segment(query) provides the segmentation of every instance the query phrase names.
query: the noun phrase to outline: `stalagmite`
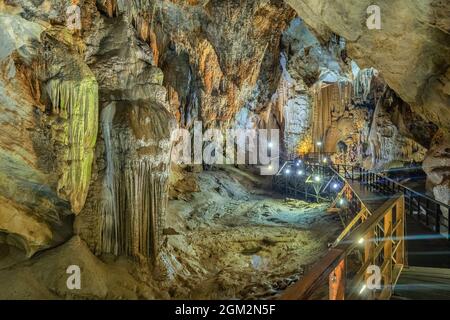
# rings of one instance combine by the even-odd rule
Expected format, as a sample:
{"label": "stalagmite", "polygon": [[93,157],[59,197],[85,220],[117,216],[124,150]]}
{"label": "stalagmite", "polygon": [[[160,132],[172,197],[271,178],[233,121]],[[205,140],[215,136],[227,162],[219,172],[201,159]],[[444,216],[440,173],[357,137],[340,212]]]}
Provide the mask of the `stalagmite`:
{"label": "stalagmite", "polygon": [[165,107],[155,102],[143,101],[136,102],[122,101],[111,103],[103,109],[101,118],[106,157],[106,171],[103,182],[103,193],[102,200],[98,206],[100,217],[99,247],[101,252],[119,255],[123,254],[138,258],[156,258],[160,245],[167,200],[168,177],[171,145],[170,140],[170,125],[171,117]]}

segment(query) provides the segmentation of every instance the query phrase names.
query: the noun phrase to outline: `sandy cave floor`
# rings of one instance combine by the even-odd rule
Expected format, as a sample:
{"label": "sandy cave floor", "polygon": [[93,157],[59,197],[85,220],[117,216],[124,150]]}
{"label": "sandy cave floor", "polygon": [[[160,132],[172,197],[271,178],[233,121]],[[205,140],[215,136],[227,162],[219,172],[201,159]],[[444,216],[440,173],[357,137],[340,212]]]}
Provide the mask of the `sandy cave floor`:
{"label": "sandy cave floor", "polygon": [[[56,248],[39,253],[31,259],[6,267],[0,267],[0,299],[244,299],[272,299],[290,284],[300,278],[311,265],[326,253],[329,242],[333,241],[342,228],[338,217],[326,213],[327,204],[314,204],[293,200],[286,200],[263,190],[264,179],[233,168],[203,172],[196,176],[200,192],[181,194],[178,200],[170,200],[165,230],[166,242],[161,256],[163,276],[156,279],[150,273],[124,257],[102,256],[97,258],[79,237],[74,237],[68,242]],[[66,267],[74,264],[80,266],[82,271],[82,286],[80,290],[68,290],[66,284],[67,278]],[[3,256],[8,254],[3,247]]]}

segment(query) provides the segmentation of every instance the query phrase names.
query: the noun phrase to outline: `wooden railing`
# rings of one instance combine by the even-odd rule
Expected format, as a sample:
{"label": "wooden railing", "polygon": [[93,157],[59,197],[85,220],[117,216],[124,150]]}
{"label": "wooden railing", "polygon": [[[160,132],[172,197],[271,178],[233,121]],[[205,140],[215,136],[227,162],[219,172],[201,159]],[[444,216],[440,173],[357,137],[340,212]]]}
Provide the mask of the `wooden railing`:
{"label": "wooden railing", "polygon": [[400,192],[404,194],[405,198],[405,208],[406,214],[414,218],[431,230],[442,235],[442,236],[450,240],[450,235],[449,218],[448,214],[444,214],[445,211],[450,213],[450,205],[443,203],[424,194],[418,192],[384,175],[367,170],[363,168],[345,165],[334,165],[333,169],[348,180],[358,181],[379,193],[390,195]]}
{"label": "wooden railing", "polygon": [[[353,220],[351,229],[345,230],[339,240],[320,261],[316,263],[305,277],[285,291],[280,298],[284,300],[304,300],[314,298],[323,298],[320,293],[325,291],[326,298],[333,300],[354,299],[389,299],[403,267],[405,256],[404,236],[405,224],[404,198],[402,194],[397,194],[385,203],[374,212],[370,212],[367,208],[363,207]],[[377,275],[380,276],[378,286],[376,280]]]}
{"label": "wooden railing", "polygon": [[[282,294],[281,299],[300,299],[323,298],[326,290],[325,296],[330,299],[389,299],[405,262],[405,227],[406,213],[414,217],[431,229],[442,234],[448,238],[449,223],[448,217],[443,214],[443,210],[450,211],[450,206],[415,191],[385,176],[358,167],[342,165],[330,165],[327,170],[324,165],[320,164],[322,174],[330,179],[339,178],[344,185],[340,192],[331,193],[329,189],[330,196],[335,197],[330,209],[338,213],[342,218],[343,212],[351,216],[351,220],[343,221],[345,226],[343,231],[333,244],[327,254],[317,263],[311,269],[304,278],[289,288]],[[351,181],[357,181],[374,193],[388,195],[388,200],[383,203],[373,212],[366,207],[364,203],[353,190]],[[380,277],[380,288],[375,288],[368,281],[374,278],[378,269]],[[289,190],[289,185],[286,181],[285,185]],[[376,272],[372,276],[370,272]]]}

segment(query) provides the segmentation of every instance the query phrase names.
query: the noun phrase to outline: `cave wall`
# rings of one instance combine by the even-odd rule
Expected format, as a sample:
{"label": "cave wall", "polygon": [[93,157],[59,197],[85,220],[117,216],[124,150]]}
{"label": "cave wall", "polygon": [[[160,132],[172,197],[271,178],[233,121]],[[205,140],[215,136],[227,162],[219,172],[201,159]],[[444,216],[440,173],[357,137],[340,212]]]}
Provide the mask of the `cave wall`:
{"label": "cave wall", "polygon": [[[335,33],[347,39],[347,54],[363,68],[374,67],[382,73],[387,84],[410,108],[411,112],[401,115],[410,119],[398,128],[405,133],[405,127],[410,127],[405,136],[413,136],[414,141],[425,147],[438,144],[445,144],[443,137],[447,136],[450,129],[450,92],[449,88],[450,58],[450,32],[450,4],[444,1],[434,0],[423,1],[419,0],[407,0],[381,1],[376,4],[381,8],[381,30],[369,30],[366,25],[368,6],[374,4],[370,1],[348,0],[329,1],[323,0],[286,0],[314,31],[323,39],[328,39]],[[429,180],[433,186],[433,193],[441,195],[436,198],[448,204],[449,189],[445,182],[439,185],[434,185],[435,180],[429,173]],[[447,172],[445,165],[445,153],[440,153],[442,166],[438,170],[434,165],[427,170],[427,163],[434,162],[435,152],[430,150],[425,157],[425,170]],[[419,123],[425,126],[413,125]]]}
{"label": "cave wall", "polygon": [[[2,133],[2,187],[0,229],[0,241],[22,248],[30,257],[37,251],[57,245],[78,233],[96,254],[109,253],[132,256],[143,261],[155,260],[161,240],[167,195],[171,142],[170,133],[174,123],[166,98],[166,89],[162,86],[163,76],[161,70],[154,66],[151,48],[139,39],[133,26],[126,16],[108,18],[98,10],[96,2],[88,0],[81,2],[83,32],[70,32],[65,26],[65,1],[18,1],[1,4],[2,43],[6,46],[1,50],[2,76]],[[10,130],[14,126],[21,130]]]}
{"label": "cave wall", "polygon": [[[0,51],[1,131],[0,240],[24,248],[28,255],[63,242],[76,233],[97,253],[125,254],[141,259],[156,258],[161,240],[170,170],[170,130],[176,125],[190,129],[195,120],[202,120],[205,126],[281,129],[284,155],[315,151],[315,140],[324,140],[326,151],[333,152],[341,141],[357,156],[354,161],[375,167],[412,158],[423,162],[436,197],[448,203],[448,123],[449,87],[448,4],[437,1],[386,1],[381,3],[383,30],[368,30],[365,25],[367,1],[282,0],[230,1],[155,0],[137,1],[113,0],[81,0],[83,32],[72,34],[64,27],[66,1],[11,0],[0,4],[0,35],[3,45]],[[139,195],[133,187],[140,182],[145,191]],[[362,68],[353,73],[356,63]]]}
{"label": "cave wall", "polygon": [[172,112],[176,117],[180,126],[190,128],[195,120],[203,121],[204,126],[225,127],[230,124],[241,107],[250,98],[258,80],[266,82],[264,87],[277,87],[276,76],[267,76],[266,72],[278,71],[279,47],[281,32],[294,15],[294,11],[281,0],[257,1],[150,1],[138,4],[134,2],[127,3],[106,0],[102,2],[106,11],[112,16],[123,14],[128,15],[136,28],[140,38],[150,44],[154,55],[155,64],[161,68],[165,75],[164,85],[168,91],[168,97]]}

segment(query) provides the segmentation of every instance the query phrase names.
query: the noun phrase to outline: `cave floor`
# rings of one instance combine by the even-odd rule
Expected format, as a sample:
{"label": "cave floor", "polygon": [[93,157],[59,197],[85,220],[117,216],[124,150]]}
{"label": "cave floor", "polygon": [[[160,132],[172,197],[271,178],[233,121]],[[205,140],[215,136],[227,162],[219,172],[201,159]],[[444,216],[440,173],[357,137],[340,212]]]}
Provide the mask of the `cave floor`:
{"label": "cave floor", "polygon": [[266,192],[258,186],[257,179],[244,172],[211,171],[202,173],[197,177],[201,191],[190,195],[191,200],[172,200],[169,204],[168,225],[172,226],[168,241],[169,248],[181,267],[177,272],[177,277],[184,279],[171,288],[171,296],[175,298],[202,299],[268,299],[273,298],[294,281],[298,280],[310,266],[326,253],[329,243],[334,241],[341,229],[339,218],[326,213],[327,203],[318,204],[294,200],[286,200],[276,195]]}
{"label": "cave floor", "polygon": [[[333,242],[342,229],[339,217],[325,213],[329,203],[308,203],[301,201],[284,199],[267,191],[267,180],[234,168],[202,172],[194,176],[199,188],[198,192],[180,194],[177,200],[170,200],[166,219],[165,240],[160,258],[160,272],[153,273],[128,258],[109,255],[95,256],[82,239],[76,236],[60,246],[39,253],[25,261],[13,261],[16,257],[12,252],[0,247],[0,259],[4,262],[0,269],[0,299],[273,299],[289,285],[297,280],[319,259],[327,252],[328,244]],[[71,265],[81,266],[81,289],[72,291],[66,286],[68,277],[66,270]]]}

